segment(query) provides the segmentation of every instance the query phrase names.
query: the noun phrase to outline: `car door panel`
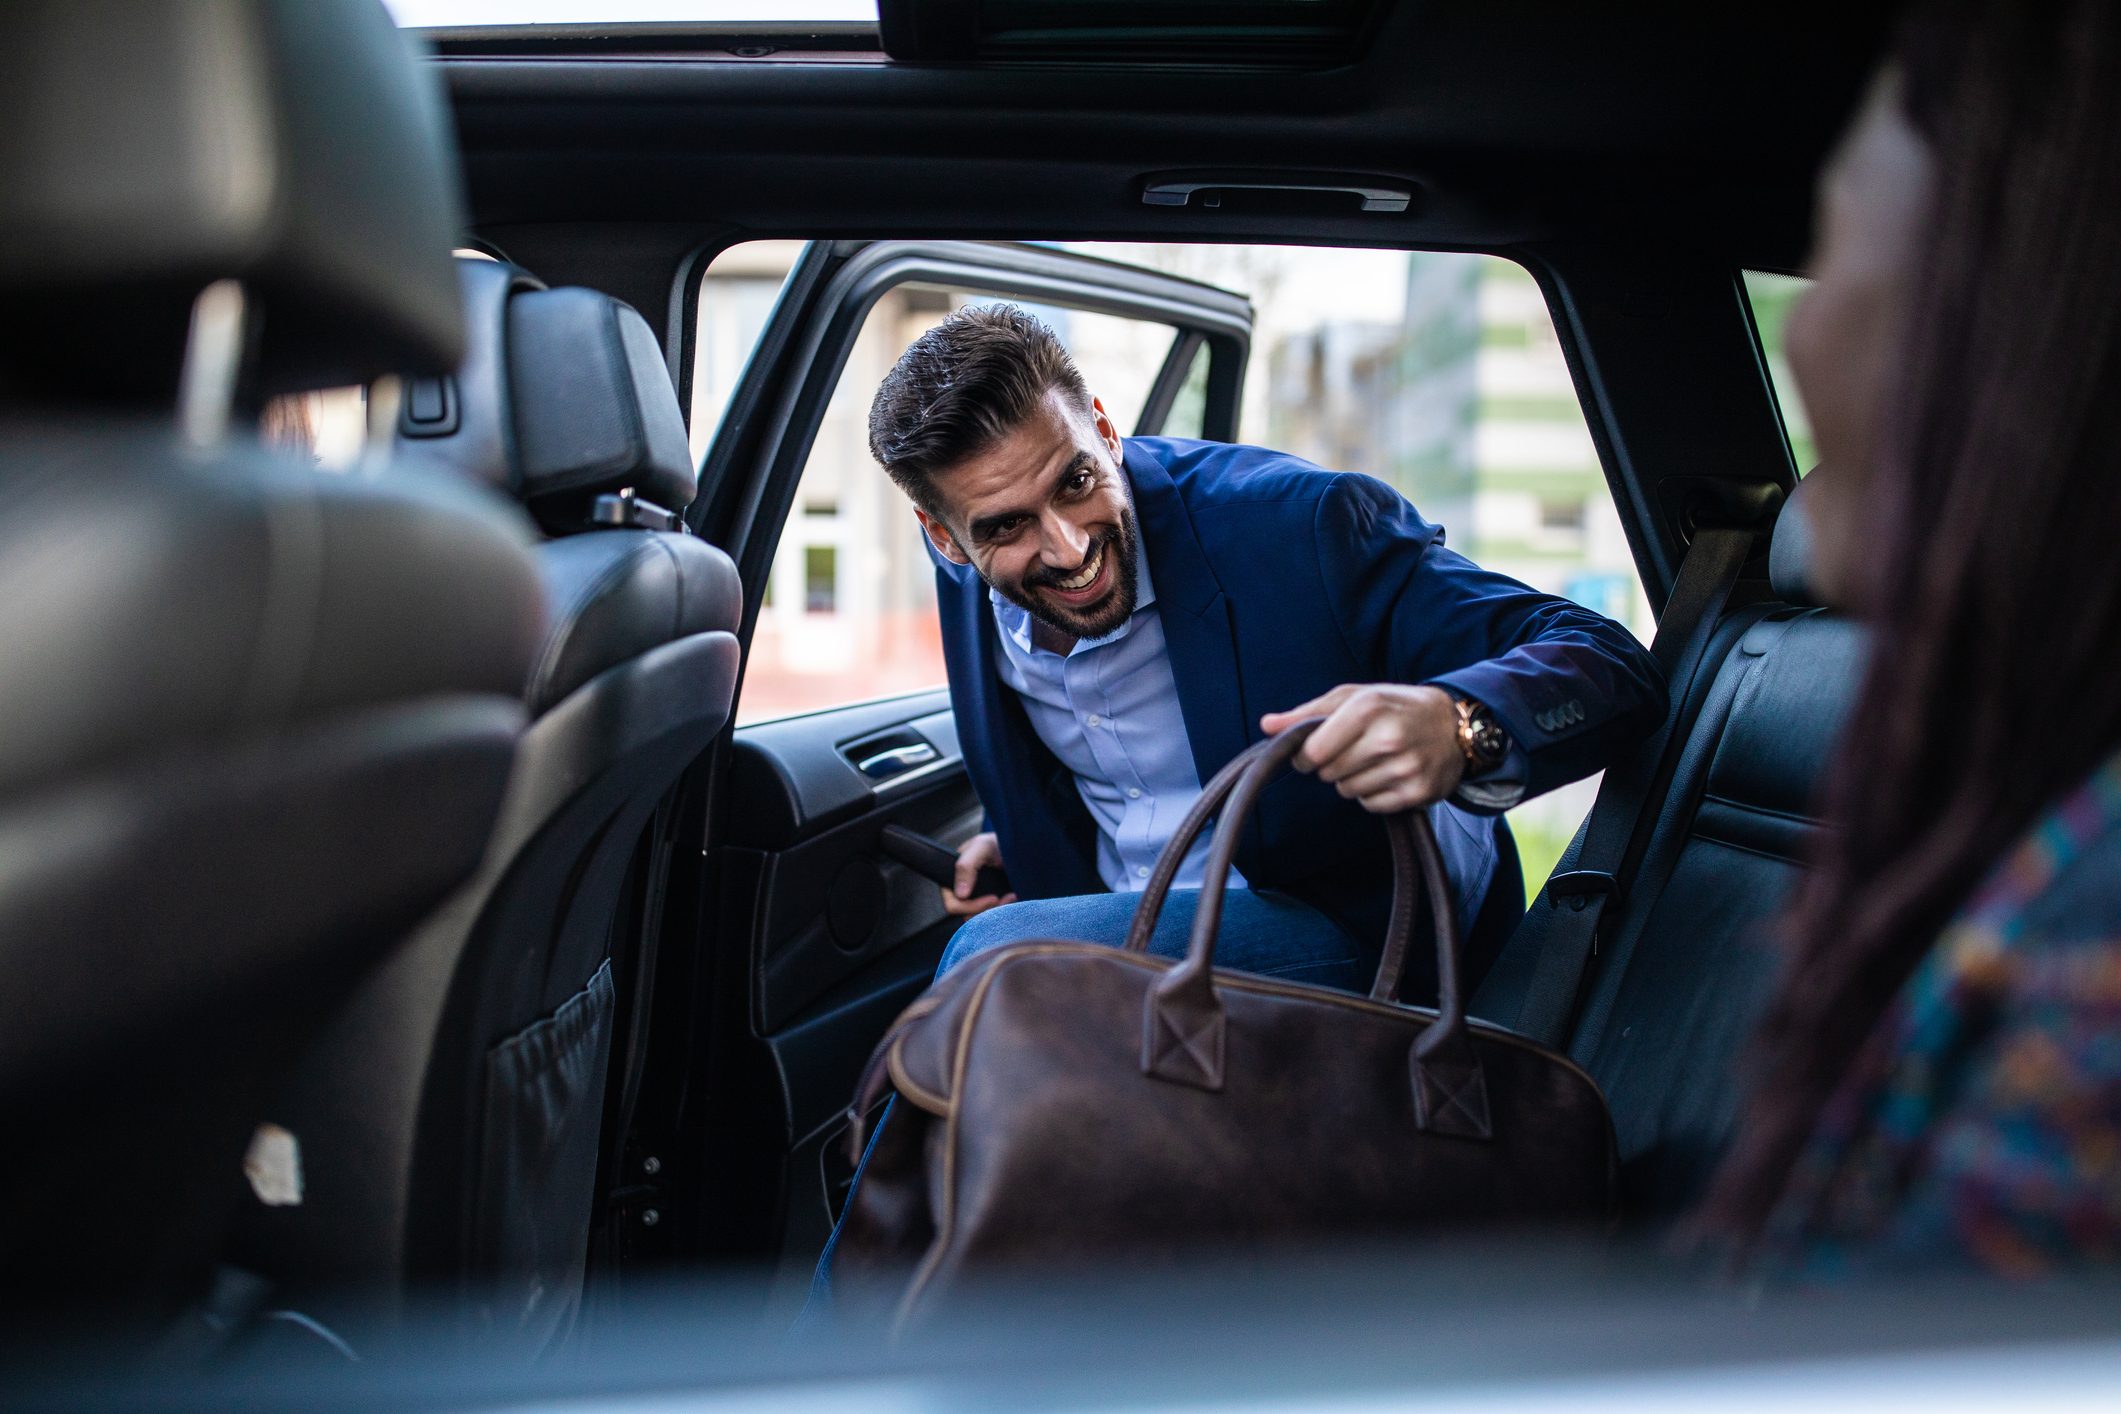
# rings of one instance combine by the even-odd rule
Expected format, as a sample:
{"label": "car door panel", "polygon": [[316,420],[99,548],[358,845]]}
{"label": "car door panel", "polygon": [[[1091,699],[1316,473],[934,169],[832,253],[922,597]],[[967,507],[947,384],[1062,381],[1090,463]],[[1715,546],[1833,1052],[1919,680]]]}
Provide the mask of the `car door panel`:
{"label": "car door panel", "polygon": [[[750,928],[755,952],[753,1014],[763,1035],[771,1037],[823,994],[894,948],[924,945],[935,930],[949,931],[936,886],[883,853],[877,839],[885,825],[898,824],[956,847],[976,831],[982,812],[965,775],[946,693],[938,692],[747,727],[737,733],[733,787],[737,800],[728,848],[755,851],[761,860]],[[875,749],[903,737],[918,750],[905,767],[879,780],[867,779],[856,764],[902,748]]]}

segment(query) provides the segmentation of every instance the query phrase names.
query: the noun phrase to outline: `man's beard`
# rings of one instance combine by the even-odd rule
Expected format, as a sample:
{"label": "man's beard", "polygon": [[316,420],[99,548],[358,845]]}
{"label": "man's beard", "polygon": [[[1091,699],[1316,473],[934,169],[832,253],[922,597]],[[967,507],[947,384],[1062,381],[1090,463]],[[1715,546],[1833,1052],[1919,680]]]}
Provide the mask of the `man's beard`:
{"label": "man's beard", "polygon": [[1060,572],[1042,564],[1028,574],[1020,587],[986,581],[1004,597],[1058,633],[1081,640],[1101,638],[1117,630],[1134,613],[1139,588],[1132,514],[1122,510],[1119,524],[1092,543],[1082,560],[1086,564],[1101,548],[1109,563],[1101,573],[1110,579],[1111,587],[1104,598],[1083,612],[1059,603],[1041,589],[1074,576],[1082,565]]}

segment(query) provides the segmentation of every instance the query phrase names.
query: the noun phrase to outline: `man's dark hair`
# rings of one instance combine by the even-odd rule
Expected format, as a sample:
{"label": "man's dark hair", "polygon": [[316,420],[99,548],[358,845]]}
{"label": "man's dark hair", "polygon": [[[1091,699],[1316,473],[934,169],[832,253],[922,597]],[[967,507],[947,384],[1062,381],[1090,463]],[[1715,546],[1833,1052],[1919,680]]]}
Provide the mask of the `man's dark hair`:
{"label": "man's dark hair", "polygon": [[939,514],[940,503],[930,479],[936,473],[982,451],[1021,425],[1051,389],[1057,389],[1085,411],[1092,398],[1070,355],[1047,326],[1015,305],[998,304],[962,308],[916,340],[899,359],[876,393],[869,416],[869,449],[896,484],[930,515]]}

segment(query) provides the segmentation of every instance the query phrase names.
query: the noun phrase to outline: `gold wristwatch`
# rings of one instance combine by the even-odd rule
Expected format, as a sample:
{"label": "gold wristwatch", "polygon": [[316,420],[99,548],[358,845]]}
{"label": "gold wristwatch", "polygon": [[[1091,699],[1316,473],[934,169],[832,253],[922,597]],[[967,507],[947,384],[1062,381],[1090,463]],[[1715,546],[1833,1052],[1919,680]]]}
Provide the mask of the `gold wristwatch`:
{"label": "gold wristwatch", "polygon": [[1458,741],[1466,763],[1466,776],[1477,777],[1494,770],[1502,764],[1510,749],[1510,738],[1484,703],[1459,697],[1455,701]]}

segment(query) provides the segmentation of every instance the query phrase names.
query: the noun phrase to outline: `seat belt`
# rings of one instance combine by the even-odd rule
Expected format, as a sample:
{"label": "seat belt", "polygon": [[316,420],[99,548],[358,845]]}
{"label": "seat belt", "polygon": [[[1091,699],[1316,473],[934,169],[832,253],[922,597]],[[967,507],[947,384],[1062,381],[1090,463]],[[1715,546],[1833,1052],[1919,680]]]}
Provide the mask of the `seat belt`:
{"label": "seat belt", "polygon": [[1756,534],[1752,529],[1704,528],[1696,531],[1652,640],[1651,651],[1666,673],[1669,706],[1663,725],[1632,754],[1605,772],[1573,868],[1550,878],[1533,908],[1545,905],[1555,916],[1538,921],[1545,936],[1514,1029],[1557,1050],[1566,1050],[1603,913],[1624,900],[1620,872],[1684,710],[1694,695],[1694,684],[1724,608],[1749,556]]}

